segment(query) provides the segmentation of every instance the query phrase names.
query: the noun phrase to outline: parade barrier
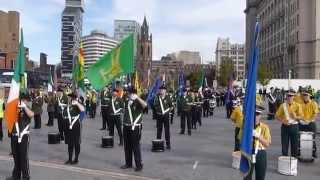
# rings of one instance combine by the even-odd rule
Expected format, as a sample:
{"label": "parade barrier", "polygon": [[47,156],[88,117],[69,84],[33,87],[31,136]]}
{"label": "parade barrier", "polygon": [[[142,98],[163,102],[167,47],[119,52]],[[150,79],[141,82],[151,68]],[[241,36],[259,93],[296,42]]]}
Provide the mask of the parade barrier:
{"label": "parade barrier", "polygon": [[104,148],[112,148],[114,145],[114,141],[113,136],[102,136],[102,142],[101,147]]}
{"label": "parade barrier", "polygon": [[164,140],[158,139],[154,139],[156,140],[152,140],[152,152],[163,152],[164,150]]}
{"label": "parade barrier", "polygon": [[312,132],[302,132],[304,131],[300,132],[300,155],[299,160],[306,162],[312,162],[314,159],[312,155],[313,151],[313,141],[314,143],[313,137],[314,133]]}
{"label": "parade barrier", "polygon": [[56,132],[49,132],[48,135],[48,144],[60,144],[60,134]]}
{"label": "parade barrier", "polygon": [[232,153],[232,168],[237,169],[239,169],[240,165],[241,156],[241,152],[240,151],[236,151]]}
{"label": "parade barrier", "polygon": [[297,164],[298,160],[294,157],[284,156],[280,156],[278,159],[278,172],[281,174],[291,176],[297,176]]}

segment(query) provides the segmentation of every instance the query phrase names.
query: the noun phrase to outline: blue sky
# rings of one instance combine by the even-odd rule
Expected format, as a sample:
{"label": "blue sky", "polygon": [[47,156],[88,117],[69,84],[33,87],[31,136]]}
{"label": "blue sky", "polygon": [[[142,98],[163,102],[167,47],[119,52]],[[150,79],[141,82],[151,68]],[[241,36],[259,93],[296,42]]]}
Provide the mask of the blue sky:
{"label": "blue sky", "polygon": [[[85,12],[83,22],[83,35],[89,34],[91,30],[98,29],[107,32],[111,37],[113,34],[113,23],[114,19],[133,19],[141,23],[145,14],[153,34],[153,59],[157,60],[162,56],[175,51],[184,50],[200,51],[204,61],[213,61],[217,37],[230,37],[232,42],[244,42],[245,36],[245,16],[243,12],[245,8],[245,0],[85,0]],[[30,47],[30,56],[32,60],[39,61],[39,53],[44,52],[48,54],[48,59],[49,63],[56,63],[60,61],[61,14],[64,7],[64,0],[0,0],[0,9],[5,11],[12,10],[19,11],[20,15],[21,25],[24,31],[24,36],[25,46]]]}

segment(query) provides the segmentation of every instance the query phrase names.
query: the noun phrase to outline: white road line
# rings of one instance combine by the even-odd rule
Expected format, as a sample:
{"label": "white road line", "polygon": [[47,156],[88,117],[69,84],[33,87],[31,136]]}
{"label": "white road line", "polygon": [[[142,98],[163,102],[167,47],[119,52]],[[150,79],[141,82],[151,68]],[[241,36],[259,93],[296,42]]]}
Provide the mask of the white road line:
{"label": "white road line", "polygon": [[[30,165],[35,166],[55,169],[67,171],[80,173],[82,174],[98,176],[107,176],[119,179],[123,179],[140,180],[161,180],[159,179],[132,175],[114,172],[113,172],[109,170],[101,171],[103,170],[98,170],[83,168],[71,166],[67,166],[65,165],[47,162],[36,161],[30,160]],[[13,158],[8,156],[1,156],[0,154],[0,161],[13,161]]]}
{"label": "white road line", "polygon": [[197,167],[199,162],[197,161],[196,160],[193,166],[193,170],[195,170]]}

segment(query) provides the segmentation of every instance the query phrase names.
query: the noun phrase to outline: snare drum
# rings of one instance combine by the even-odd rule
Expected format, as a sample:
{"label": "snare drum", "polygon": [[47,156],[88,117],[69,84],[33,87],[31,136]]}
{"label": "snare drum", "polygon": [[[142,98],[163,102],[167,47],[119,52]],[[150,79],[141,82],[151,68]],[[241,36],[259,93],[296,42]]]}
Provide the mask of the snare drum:
{"label": "snare drum", "polygon": [[102,139],[102,143],[101,147],[104,148],[112,148],[114,145],[114,140],[112,136],[103,136]]}
{"label": "snare drum", "polygon": [[301,131],[300,134],[300,155],[299,159],[302,160],[312,160],[314,159],[312,155],[313,151],[313,141],[314,143],[313,137],[314,133],[312,132],[305,132]]}
{"label": "snare drum", "polygon": [[278,159],[278,172],[281,174],[291,176],[297,176],[297,162],[298,162],[296,158],[287,156],[280,156]]}
{"label": "snare drum", "polygon": [[164,141],[160,139],[154,139],[156,140],[152,140],[152,152],[163,152],[164,150]]}
{"label": "snare drum", "polygon": [[56,132],[49,132],[48,135],[48,144],[60,144],[60,134]]}

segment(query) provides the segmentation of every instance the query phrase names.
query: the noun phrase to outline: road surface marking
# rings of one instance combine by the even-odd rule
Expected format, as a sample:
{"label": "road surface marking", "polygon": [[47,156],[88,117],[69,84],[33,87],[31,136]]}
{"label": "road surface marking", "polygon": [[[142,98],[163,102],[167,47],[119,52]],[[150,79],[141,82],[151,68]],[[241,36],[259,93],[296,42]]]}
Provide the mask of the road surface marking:
{"label": "road surface marking", "polygon": [[195,170],[197,167],[199,162],[197,161],[196,160],[193,166],[193,170]]}
{"label": "road surface marking", "polygon": [[[80,173],[82,174],[98,176],[107,176],[119,179],[123,179],[140,180],[161,180],[159,179],[132,175],[114,172],[113,172],[109,170],[101,171],[103,170],[97,170],[84,168],[59,164],[54,163],[37,161],[29,160],[30,165],[47,168],[49,168],[67,171]],[[8,156],[1,156],[0,154],[0,161],[13,161],[13,158]]]}

